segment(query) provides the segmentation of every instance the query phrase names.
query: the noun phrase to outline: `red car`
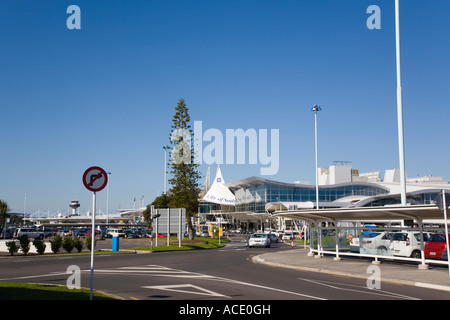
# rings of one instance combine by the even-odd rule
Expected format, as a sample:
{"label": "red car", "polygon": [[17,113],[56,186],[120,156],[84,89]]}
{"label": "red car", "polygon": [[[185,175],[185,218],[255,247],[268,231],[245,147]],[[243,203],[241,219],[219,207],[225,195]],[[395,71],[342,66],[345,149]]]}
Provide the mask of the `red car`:
{"label": "red car", "polygon": [[425,244],[424,248],[425,258],[432,258],[441,259],[443,252],[447,249],[446,240],[445,234],[432,234],[428,240]]}

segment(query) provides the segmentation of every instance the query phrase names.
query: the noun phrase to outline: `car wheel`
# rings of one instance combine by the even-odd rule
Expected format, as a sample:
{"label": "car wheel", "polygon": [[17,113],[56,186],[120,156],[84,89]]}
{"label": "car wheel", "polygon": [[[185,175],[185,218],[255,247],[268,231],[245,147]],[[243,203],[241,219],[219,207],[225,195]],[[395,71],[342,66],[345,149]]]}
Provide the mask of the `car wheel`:
{"label": "car wheel", "polygon": [[383,246],[381,246],[377,248],[377,254],[380,255],[386,255],[387,253],[387,248]]}
{"label": "car wheel", "polygon": [[421,252],[417,250],[416,250],[412,252],[411,257],[412,258],[420,259],[421,257]]}

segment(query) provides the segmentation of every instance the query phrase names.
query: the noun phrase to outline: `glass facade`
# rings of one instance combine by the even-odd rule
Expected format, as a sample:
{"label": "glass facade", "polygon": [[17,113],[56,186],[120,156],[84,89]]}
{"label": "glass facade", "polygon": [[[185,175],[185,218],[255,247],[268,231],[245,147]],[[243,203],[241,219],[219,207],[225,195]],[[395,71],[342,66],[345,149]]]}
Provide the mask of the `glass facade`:
{"label": "glass facade", "polygon": [[[241,212],[264,213],[265,209],[267,203],[288,202],[312,202],[314,205],[316,201],[316,190],[314,185],[304,185],[278,182],[264,179],[254,178],[250,178],[231,183],[229,188],[235,196],[235,203],[234,212]],[[319,186],[319,202],[325,205],[329,208],[333,206],[332,202],[346,197],[353,196],[376,197],[369,202],[360,205],[366,207],[370,207],[401,204],[400,195],[390,195],[388,189],[378,184],[366,182],[353,182],[344,184]],[[418,205],[423,204],[433,204],[439,190],[424,190],[408,194],[407,199],[409,203]],[[201,202],[199,210],[201,213],[220,212],[222,207],[216,204]]]}
{"label": "glass facade", "polygon": [[[417,193],[413,195],[407,195],[407,202],[416,205],[434,204],[434,201],[438,195],[440,191],[430,192],[425,191],[422,193]],[[381,206],[401,204],[401,199],[399,195],[395,195],[391,196],[387,196],[373,201],[363,206],[366,207],[376,207]]]}
{"label": "glass facade", "polygon": [[[309,201],[316,202],[316,193],[315,186],[295,185],[286,185],[268,182],[257,186],[250,186],[239,188],[230,188],[234,193],[236,198],[235,209],[236,212],[246,211],[260,213],[265,212],[265,203],[276,202],[305,202]],[[331,202],[349,196],[375,196],[387,194],[388,190],[375,184],[363,183],[351,183],[351,184],[328,186],[319,186],[319,202]]]}

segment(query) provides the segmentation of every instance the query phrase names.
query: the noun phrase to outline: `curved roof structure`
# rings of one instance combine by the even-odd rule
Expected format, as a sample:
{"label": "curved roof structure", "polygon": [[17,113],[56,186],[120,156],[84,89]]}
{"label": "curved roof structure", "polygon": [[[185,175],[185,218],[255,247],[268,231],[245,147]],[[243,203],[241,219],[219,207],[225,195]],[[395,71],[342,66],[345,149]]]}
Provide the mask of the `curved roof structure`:
{"label": "curved roof structure", "polygon": [[[252,177],[228,183],[225,184],[229,189],[236,190],[242,188],[256,187],[260,185],[269,184],[282,186],[289,187],[309,189],[315,189],[315,185],[282,182],[278,181],[271,180],[259,177],[254,176]],[[388,193],[390,190],[389,188],[376,183],[368,182],[346,182],[344,183],[335,184],[329,185],[320,185],[320,190],[326,189],[330,189],[350,185],[357,185],[374,187],[379,188],[384,190]]]}

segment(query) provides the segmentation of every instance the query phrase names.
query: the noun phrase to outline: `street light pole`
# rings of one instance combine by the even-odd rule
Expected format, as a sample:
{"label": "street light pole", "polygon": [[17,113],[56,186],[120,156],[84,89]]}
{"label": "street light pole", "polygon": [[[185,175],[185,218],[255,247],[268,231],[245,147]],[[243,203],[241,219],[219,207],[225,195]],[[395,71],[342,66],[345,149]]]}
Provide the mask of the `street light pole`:
{"label": "street light pole", "polygon": [[396,29],[396,53],[397,75],[397,103],[398,125],[399,156],[400,172],[401,198],[401,204],[405,206],[407,202],[406,193],[406,183],[405,160],[404,141],[403,130],[403,121],[402,98],[401,76],[400,55],[400,37],[399,14],[399,0],[395,0],[395,7]]}
{"label": "street light pole", "polygon": [[316,180],[316,208],[318,211],[319,207],[319,196],[318,179],[319,181],[318,172],[318,146],[317,121],[317,112],[318,112],[322,110],[320,106],[314,105],[312,109],[311,109],[315,114],[315,160]]}
{"label": "street light pole", "polygon": [[164,194],[166,194],[166,182],[167,180],[166,175],[167,171],[166,167],[167,163],[167,151],[169,148],[169,146],[165,145],[164,144],[163,148],[165,151],[164,169]]}

